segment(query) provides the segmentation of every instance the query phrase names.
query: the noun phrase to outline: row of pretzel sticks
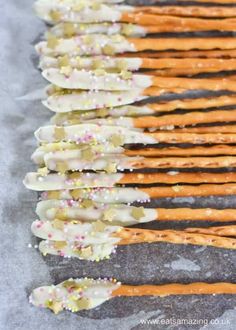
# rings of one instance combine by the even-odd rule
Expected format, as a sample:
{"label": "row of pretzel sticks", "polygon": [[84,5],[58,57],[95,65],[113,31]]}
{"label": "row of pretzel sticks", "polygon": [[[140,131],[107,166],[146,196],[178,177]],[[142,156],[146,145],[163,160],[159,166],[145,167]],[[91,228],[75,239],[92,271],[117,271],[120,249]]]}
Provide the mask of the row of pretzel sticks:
{"label": "row of pretzel sticks", "polygon": [[[65,222],[58,220],[47,221],[37,220],[32,223],[31,230],[36,237],[43,239],[39,245],[39,249],[44,255],[49,254],[59,255],[62,251],[64,256],[72,257],[76,257],[93,261],[97,259],[99,261],[105,258],[109,258],[116,246],[147,243],[149,244],[163,242],[173,244],[185,244],[205,246],[209,246],[228,249],[236,249],[236,239],[222,236],[206,234],[192,233],[179,230],[154,230],[131,228],[111,225],[107,225],[101,221],[92,222],[68,221]],[[105,243],[108,249],[101,250]],[[61,249],[58,247],[57,242],[60,242]],[[84,253],[86,250],[87,254]]]}
{"label": "row of pretzel sticks", "polygon": [[89,44],[88,41],[88,36],[84,35],[67,39],[59,38],[51,38],[46,41],[42,41],[37,44],[35,48],[39,55],[56,56],[64,55],[83,56],[91,54],[96,55],[113,55],[128,52],[137,52],[147,50],[157,51],[170,50],[180,50],[185,51],[198,49],[201,50],[213,50],[217,49],[226,50],[236,50],[236,40],[232,37],[185,38],[126,38],[120,35],[110,36],[99,34],[89,35]]}
{"label": "row of pretzel sticks", "polygon": [[236,293],[236,284],[223,282],[209,284],[209,283],[200,282],[187,284],[171,283],[173,284],[145,285],[128,285],[122,284],[114,279],[102,279],[100,278],[97,280],[85,278],[75,279],[70,278],[70,279],[56,285],[45,286],[34,289],[29,299],[30,303],[37,307],[43,308],[47,308],[57,314],[64,310],[68,310],[75,313],[84,310],[88,310],[94,308],[115,297],[140,297],[144,296],[161,297],[162,300],[167,296],[176,295],[180,296],[187,295],[205,295],[228,294],[232,295]]}
{"label": "row of pretzel sticks", "polygon": [[[36,5],[36,10],[39,17],[52,24],[60,22],[83,23],[113,22],[119,22],[134,23],[143,25],[148,34],[149,28],[145,27],[151,25],[160,28],[156,31],[172,32],[193,31],[207,31],[212,30],[235,31],[235,19],[225,18],[221,19],[213,18],[209,19],[193,17],[186,17],[166,15],[160,15],[156,12],[155,7],[143,7],[146,9],[142,11],[142,7],[114,6],[108,6],[104,4],[98,5],[100,7],[95,9],[88,5],[83,8],[74,10],[74,9],[62,4],[56,8],[54,4],[45,6],[40,8],[39,1]],[[224,8],[221,9],[221,17],[224,15]],[[229,8],[225,10],[225,14],[228,14]],[[214,8],[213,6],[212,11],[213,13]]]}
{"label": "row of pretzel sticks", "polygon": [[171,77],[159,77],[154,75],[140,74],[133,74],[130,72],[127,76],[122,73],[108,73],[106,72],[98,75],[96,71],[87,71],[74,69],[66,72],[56,68],[50,68],[43,71],[43,77],[53,84],[62,88],[73,90],[81,89],[85,90],[89,90],[90,86],[94,86],[94,90],[113,91],[122,91],[134,89],[140,89],[143,95],[149,92],[148,88],[152,87],[161,89],[165,89],[169,90],[174,89],[199,90],[222,91],[226,91],[236,92],[236,81],[228,78],[219,78],[215,79],[203,78],[199,79],[195,78]]}
{"label": "row of pretzel sticks", "polygon": [[203,208],[199,209],[193,208],[149,208],[129,206],[122,204],[110,204],[97,203],[87,200],[68,203],[64,200],[45,200],[39,202],[36,209],[36,212],[40,220],[45,221],[57,220],[66,221],[82,221],[95,222],[100,220],[110,224],[118,224],[123,226],[127,226],[156,221],[160,222],[165,221],[200,221],[223,222],[236,222],[236,209],[223,209]]}
{"label": "row of pretzel sticks", "polygon": [[112,142],[111,143],[116,146],[121,146],[127,144],[150,144],[164,143],[177,144],[181,143],[202,144],[236,144],[236,134],[222,133],[186,133],[160,132],[160,131],[152,133],[147,132],[143,132],[139,130],[132,130],[125,127],[115,126],[110,126],[90,124],[80,124],[69,126],[59,127],[53,125],[41,127],[34,133],[39,143],[49,143],[62,141],[69,142],[85,143],[92,144],[97,143],[99,144]]}

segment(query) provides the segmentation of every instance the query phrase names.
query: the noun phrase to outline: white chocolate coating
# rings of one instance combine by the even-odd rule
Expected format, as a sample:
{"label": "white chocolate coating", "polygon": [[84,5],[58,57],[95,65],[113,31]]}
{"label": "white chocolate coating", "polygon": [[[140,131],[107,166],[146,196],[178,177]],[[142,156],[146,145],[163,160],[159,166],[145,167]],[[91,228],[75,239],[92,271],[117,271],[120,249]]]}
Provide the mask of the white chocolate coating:
{"label": "white chocolate coating", "polygon": [[[94,308],[99,305],[110,299],[113,291],[117,289],[120,285],[120,283],[116,283],[111,280],[96,280],[84,278],[76,279],[71,278],[66,281],[59,284],[55,286],[44,286],[34,289],[29,298],[30,303],[37,307],[46,308],[51,308],[55,313],[57,313],[64,309],[76,312],[80,310]],[[84,297],[86,300],[86,304],[82,305],[79,304]],[[50,307],[50,302],[52,306]]]}
{"label": "white chocolate coating", "polygon": [[[65,113],[58,113],[51,117],[51,123],[55,125],[62,126],[67,126],[71,125],[78,124],[86,120],[90,120],[97,119],[101,116],[99,110],[97,111],[91,111],[83,112],[81,111]],[[119,107],[105,109],[105,113],[109,116],[109,119],[115,118],[119,117],[119,122],[123,123],[119,126],[128,126],[129,123],[122,117],[127,115],[131,117],[135,117],[144,115],[148,115],[155,114],[155,111],[147,106],[125,106]],[[125,123],[127,125],[121,125]]]}
{"label": "white chocolate coating", "polygon": [[[154,138],[149,135],[144,133],[140,130],[134,130],[128,129],[124,127],[110,126],[102,126],[91,124],[80,124],[82,125],[64,126],[64,136],[62,140],[70,142],[73,141],[79,143],[89,143],[93,144],[95,142],[99,143],[103,143],[111,140],[114,135],[117,135],[123,138],[123,144],[133,144],[137,143],[150,144],[155,144],[159,142]],[[35,133],[36,139],[40,142],[46,142],[48,143],[57,141],[55,134],[55,126],[45,126],[38,129]]]}
{"label": "white chocolate coating", "polygon": [[99,153],[91,155],[91,158],[87,160],[83,158],[82,154],[80,150],[65,150],[61,151],[58,151],[51,153],[46,154],[44,158],[45,165],[49,170],[54,171],[61,172],[58,168],[59,164],[63,163],[67,170],[77,171],[84,170],[103,171],[110,172],[111,164],[113,167],[112,172],[117,172],[117,170],[134,169],[133,162],[140,161],[144,158],[142,157],[128,157],[124,155],[120,154],[103,154]]}
{"label": "white chocolate coating", "polygon": [[85,173],[81,173],[79,179],[68,179],[67,175],[63,174],[57,174],[53,173],[43,176],[36,172],[31,172],[26,175],[24,182],[25,186],[29,189],[39,191],[49,191],[53,190],[74,189],[81,188],[104,187],[112,187],[123,177],[122,173],[111,174],[109,175],[105,174]]}
{"label": "white chocolate coating", "polygon": [[71,73],[67,76],[66,74],[61,73],[61,70],[56,68],[49,68],[42,72],[43,77],[53,84],[62,88],[69,89],[88,89],[88,90],[92,87],[97,90],[119,91],[126,90],[137,89],[139,88],[144,89],[148,87],[152,86],[152,77],[147,75],[137,74],[133,74],[130,79],[123,79],[121,75],[113,73],[107,73],[97,76],[95,71],[88,71],[73,69]]}
{"label": "white chocolate coating", "polygon": [[63,22],[84,23],[91,23],[108,21],[113,22],[119,21],[124,11],[132,11],[132,7],[128,6],[112,6],[104,4],[100,2],[100,6],[96,9],[92,8],[92,3],[87,2],[83,4],[79,10],[78,7],[78,3],[69,2],[65,3],[53,0],[54,1],[41,1],[36,1],[35,6],[36,14],[42,19],[49,23],[55,23],[52,16],[50,14],[52,10],[58,12],[60,17],[59,21]]}
{"label": "white chocolate coating", "polygon": [[[74,191],[79,194],[79,200],[85,199],[100,203],[106,203],[110,204],[115,203],[131,203],[136,201],[141,202],[145,202],[150,201],[150,196],[142,190],[134,188],[110,188],[104,187],[101,183],[101,187],[84,189],[78,189]],[[56,190],[57,198],[63,200],[72,200],[73,198],[70,189],[65,190]],[[46,190],[40,197],[44,200],[50,199]],[[51,193],[55,194],[55,190]]]}
{"label": "white chocolate coating", "polygon": [[[72,31],[74,35],[98,34],[105,34],[110,35],[119,34],[127,36],[138,37],[145,36],[146,32],[145,28],[141,26],[133,24],[119,23],[111,23],[106,22],[102,23],[92,23],[94,24],[86,23],[72,24]],[[59,23],[51,28],[49,32],[59,38],[67,37],[65,32],[66,28],[64,23]]]}
{"label": "white chocolate coating", "polygon": [[108,226],[104,225],[104,229],[100,231],[96,230],[96,222],[92,223],[75,221],[77,222],[62,222],[62,226],[65,228],[60,229],[56,227],[52,221],[45,221],[37,220],[32,223],[31,230],[35,236],[43,239],[47,239],[55,241],[62,241],[71,242],[78,241],[81,247],[84,247],[89,245],[104,244],[111,244],[115,245],[121,239],[111,235],[117,233],[122,227],[116,226]]}
{"label": "white chocolate coating", "polygon": [[91,152],[95,154],[99,154],[106,153],[106,154],[115,153],[119,154],[123,152],[125,148],[119,147],[115,147],[111,144],[110,143],[99,145],[89,146],[83,145],[79,145],[75,143],[62,142],[58,142],[56,143],[51,143],[40,146],[35,150],[31,157],[32,161],[36,164],[43,166],[45,165],[44,158],[46,154],[57,151],[70,150],[81,150],[79,151],[91,150]]}
{"label": "white chocolate coating", "polygon": [[91,251],[91,253],[87,254],[83,252],[83,247],[81,250],[81,245],[77,242],[73,242],[71,243],[65,242],[58,248],[56,241],[42,240],[39,244],[39,250],[45,257],[47,254],[61,256],[70,258],[71,257],[81,259],[79,260],[98,261],[105,259],[109,259],[111,254],[115,252],[116,246],[113,244],[109,243],[90,245],[84,247],[85,251]]}
{"label": "white chocolate coating", "polygon": [[67,94],[54,94],[50,95],[47,99],[42,102],[46,107],[52,111],[62,113],[73,111],[82,111],[98,109],[106,107],[116,107],[131,104],[131,103],[145,99],[147,97],[142,95],[143,90],[139,89],[134,89],[129,91],[118,92],[92,91],[75,91],[71,93]]}
{"label": "white chocolate coating", "polygon": [[106,48],[107,46],[111,47],[113,52],[115,53],[132,52],[136,52],[135,46],[129,42],[126,38],[120,35],[108,36],[99,34],[89,35],[89,43],[87,42],[88,36],[78,36],[66,39],[58,39],[57,44],[52,48],[48,47],[48,42],[44,41],[39,42],[35,47],[36,50],[39,55],[55,56],[66,55],[72,56],[93,55],[99,55],[106,54]]}
{"label": "white chocolate coating", "polygon": [[[81,57],[78,56],[73,57],[68,57],[68,63],[71,68],[90,70],[94,68],[95,64],[97,69],[101,68],[102,69],[115,69],[125,67],[125,69],[132,71],[138,71],[141,66],[142,62],[142,58],[121,58],[106,56]],[[60,56],[59,58],[41,55],[40,60],[39,67],[43,70],[50,68],[60,68]]]}
{"label": "white chocolate coating", "polygon": [[64,200],[47,200],[45,201],[41,201],[37,204],[36,213],[41,220],[54,220],[60,212],[63,212],[63,217],[69,220],[91,221],[101,220],[107,222],[107,221],[111,224],[126,226],[131,225],[153,221],[158,219],[158,213],[156,209],[142,209],[142,216],[137,220],[132,213],[133,208],[134,207],[120,204],[115,204],[109,205],[101,203],[93,203],[93,205],[87,208],[84,208],[82,202],[72,201],[68,202]]}

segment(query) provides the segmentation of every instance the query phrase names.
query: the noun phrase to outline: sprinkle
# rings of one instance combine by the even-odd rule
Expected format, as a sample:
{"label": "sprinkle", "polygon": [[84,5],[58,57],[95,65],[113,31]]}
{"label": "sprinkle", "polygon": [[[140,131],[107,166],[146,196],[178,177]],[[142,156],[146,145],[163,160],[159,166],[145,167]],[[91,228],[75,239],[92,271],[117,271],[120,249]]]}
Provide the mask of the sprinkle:
{"label": "sprinkle", "polygon": [[51,21],[57,22],[61,20],[61,13],[59,11],[55,10],[51,10],[49,14],[51,19],[53,20]]}

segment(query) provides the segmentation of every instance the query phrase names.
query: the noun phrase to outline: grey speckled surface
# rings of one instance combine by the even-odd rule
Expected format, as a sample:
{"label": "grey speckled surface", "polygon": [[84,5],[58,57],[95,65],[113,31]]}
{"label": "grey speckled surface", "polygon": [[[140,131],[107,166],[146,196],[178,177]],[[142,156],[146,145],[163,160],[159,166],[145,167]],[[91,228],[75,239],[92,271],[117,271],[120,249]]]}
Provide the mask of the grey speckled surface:
{"label": "grey speckled surface", "polygon": [[[0,330],[36,330],[45,329],[49,330],[100,329],[200,329],[213,318],[215,325],[209,324],[204,329],[235,329],[236,320],[235,309],[236,297],[228,296],[153,298],[131,298],[127,299],[117,298],[96,309],[76,315],[65,312],[56,317],[49,311],[37,309],[29,305],[27,297],[32,288],[42,284],[58,282],[72,276],[76,277],[85,276],[97,277],[113,276],[129,284],[203,281],[236,281],[235,274],[236,256],[234,252],[219,249],[188,246],[176,246],[164,244],[143,245],[119,248],[117,253],[108,261],[97,263],[64,260],[58,257],[42,257],[36,249],[27,247],[29,243],[37,244],[30,232],[30,223],[35,219],[34,208],[37,198],[36,194],[25,190],[21,182],[26,172],[34,169],[29,157],[35,146],[33,131],[49,118],[49,114],[41,105],[39,101],[27,99],[23,101],[22,96],[32,93],[44,85],[39,73],[35,67],[35,55],[32,45],[44,28],[43,24],[34,16],[31,8],[32,0],[0,0],[0,10],[1,14],[0,27],[1,50],[0,55],[1,70],[0,91],[1,109],[0,113],[1,131],[0,149],[1,153],[1,200],[1,277]],[[175,319],[191,319],[199,325],[141,325],[141,319],[163,319],[172,318],[172,324]],[[205,201],[205,205],[235,205],[235,196],[227,200],[222,199]],[[172,205],[187,205],[186,202],[195,202],[191,200],[174,200]],[[170,200],[157,202],[157,204],[170,205]]]}

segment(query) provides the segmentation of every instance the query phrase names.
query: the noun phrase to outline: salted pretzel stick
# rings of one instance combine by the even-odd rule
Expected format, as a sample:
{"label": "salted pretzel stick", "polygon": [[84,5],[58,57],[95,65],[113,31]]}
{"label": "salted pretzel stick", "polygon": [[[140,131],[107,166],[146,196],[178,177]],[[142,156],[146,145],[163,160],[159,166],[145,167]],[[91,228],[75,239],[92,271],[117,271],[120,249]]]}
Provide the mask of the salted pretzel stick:
{"label": "salted pretzel stick", "polygon": [[236,56],[236,52],[235,48],[230,50],[199,50],[167,51],[162,51],[154,52],[156,51],[148,52],[148,51],[132,53],[133,52],[129,53],[126,52],[122,54],[119,54],[120,57],[138,57],[165,58],[213,58],[226,59],[235,58]]}
{"label": "salted pretzel stick", "polygon": [[232,17],[236,16],[231,7],[229,7],[211,6],[209,11],[209,7],[199,6],[179,6],[175,5],[171,6],[166,5],[164,6],[139,6],[135,8],[135,13],[146,12],[154,14],[163,15],[183,16],[186,17],[208,17],[206,18]]}
{"label": "salted pretzel stick", "polygon": [[[204,147],[198,146],[187,148],[173,147],[157,148],[131,149],[126,149],[123,151],[125,155],[132,156],[136,156],[138,155],[148,157],[152,157],[175,156],[180,156],[184,157],[191,156],[204,156],[227,155],[236,155],[236,147],[227,145],[217,145],[215,146],[210,146]],[[178,129],[174,131],[182,132],[182,130],[185,132],[185,129]],[[217,127],[218,131],[221,127]],[[195,128],[190,128],[189,130],[194,129]],[[235,131],[236,133],[236,128]]]}
{"label": "salted pretzel stick", "polygon": [[[157,285],[147,285],[135,286],[122,284],[114,279],[100,279],[96,280],[87,278],[73,279],[71,278],[57,285],[39,287],[33,290],[29,298],[30,303],[37,307],[51,309],[56,315],[64,309],[73,312],[77,312],[94,308],[114,297],[150,296],[163,297],[174,295],[192,295],[231,294],[236,294],[236,284],[223,282],[221,283],[213,283],[211,284],[199,282],[188,284],[181,284],[177,283]],[[81,294],[77,295],[79,291]]]}
{"label": "salted pretzel stick", "polygon": [[120,245],[124,245],[142,243],[146,243],[165,242],[177,244],[189,244],[207,246],[212,246],[220,248],[236,249],[236,239],[221,237],[210,235],[186,233],[180,231],[170,230],[148,230],[133,228],[124,228],[113,236],[122,239],[116,244]]}
{"label": "salted pretzel stick", "polygon": [[109,142],[117,146],[121,146],[125,144],[147,144],[168,143],[173,144],[180,143],[203,144],[232,144],[236,143],[236,134],[220,133],[181,133],[163,132],[147,133],[126,128],[119,126],[104,126],[92,124],[79,124],[81,125],[64,126],[66,127],[48,126],[40,127],[34,134],[39,143],[49,143],[61,141],[70,142],[76,142],[81,144],[88,143],[92,144],[97,143],[101,144],[105,142]]}
{"label": "salted pretzel stick", "polygon": [[166,89],[173,89],[178,88],[190,90],[204,90],[219,91],[226,90],[236,92],[236,81],[227,78],[219,79],[200,78],[202,79],[192,78],[166,77],[160,77],[153,75],[128,73],[127,77],[121,72],[120,74],[114,73],[109,73],[105,72],[98,76],[95,71],[87,71],[74,69],[69,72],[63,73],[59,68],[49,68],[42,72],[43,77],[53,84],[62,88],[69,89],[90,89],[92,85],[93,88],[99,90],[118,91],[134,89],[143,89],[142,95],[146,95],[146,90],[150,87],[154,87]]}
{"label": "salted pretzel stick", "polygon": [[236,236],[236,226],[234,225],[228,225],[226,226],[218,226],[203,228],[186,228],[184,231],[191,233],[207,234],[219,236],[228,236],[232,237]]}
{"label": "salted pretzel stick", "polygon": [[219,125],[221,126],[217,126],[191,127],[177,128],[171,131],[173,132],[180,133],[180,132],[185,133],[224,133],[236,133],[236,125],[223,125],[225,126]]}
{"label": "salted pretzel stick", "polygon": [[[123,126],[133,128],[143,128],[156,127],[157,129],[161,127],[169,127],[173,126],[173,128],[179,126],[183,127],[189,125],[216,123],[227,122],[232,122],[236,121],[236,110],[217,110],[219,111],[203,112],[193,112],[182,114],[159,116],[143,116],[134,118],[128,117],[124,117],[116,119],[109,117],[105,119],[95,119],[84,122],[105,125]],[[221,132],[220,128],[218,126],[217,129]]]}
{"label": "salted pretzel stick", "polygon": [[[46,191],[42,192],[41,198],[44,200],[52,199],[69,200],[91,199],[101,203],[132,203],[136,201],[146,202],[152,199],[169,197],[175,198],[178,197],[192,197],[215,196],[225,196],[235,194],[235,184],[225,184],[221,185],[215,184],[195,185],[180,185],[180,184],[170,187],[163,187],[141,188],[136,189],[132,188],[100,188],[105,185],[100,184],[100,186],[94,189],[90,188],[86,189],[81,188],[72,190],[51,190],[49,185],[46,186]],[[39,186],[35,186],[33,190],[40,190]]]}
{"label": "salted pretzel stick", "polygon": [[[157,70],[154,72],[151,73],[153,74],[161,77],[171,77],[186,76],[188,77],[197,75],[201,73],[219,73],[223,71],[225,72],[227,71],[231,74],[231,70],[219,70],[218,68],[205,68],[181,69],[175,68],[177,69],[171,69]],[[227,76],[227,79],[231,79],[231,76]],[[217,79],[219,78],[214,78]]]}
{"label": "salted pretzel stick", "polygon": [[[123,226],[127,226],[154,221],[216,221],[221,222],[236,221],[236,209],[223,209],[223,210],[208,208],[199,209],[183,208],[172,209],[160,208],[148,208],[128,206],[123,204],[117,204],[105,205],[98,203],[92,203],[88,204],[81,202],[74,202],[70,204],[65,201],[57,200],[46,200],[44,201],[40,201],[37,205],[36,212],[41,221],[54,221],[55,219],[63,221],[87,221],[91,222],[101,220],[109,223],[110,224],[118,224]],[[33,227],[38,224],[34,222]]]}
{"label": "salted pretzel stick", "polygon": [[236,39],[231,37],[223,38],[222,37],[216,38],[159,38],[126,38],[120,35],[118,36],[108,36],[99,34],[89,35],[89,44],[88,41],[88,36],[82,36],[65,39],[59,38],[52,38],[47,41],[41,41],[36,46],[36,51],[40,54],[50,56],[71,55],[75,56],[94,55],[102,55],[100,54],[111,55],[127,52],[137,52],[146,50],[159,51],[168,50],[172,49],[185,51],[194,49],[207,50],[222,49],[227,50],[236,49]]}
{"label": "salted pretzel stick", "polygon": [[[73,189],[91,187],[112,187],[116,184],[127,184],[134,183],[138,184],[163,183],[169,184],[184,183],[190,183],[194,184],[203,183],[215,183],[236,182],[236,175],[234,172],[226,173],[211,173],[203,172],[199,173],[181,172],[172,171],[165,173],[129,173],[103,174],[98,174],[92,173],[88,174],[76,172],[72,174],[55,174],[57,173],[44,174],[40,172],[31,172],[26,175],[24,182],[27,188],[40,191],[49,190],[54,190]],[[158,196],[158,188],[154,187],[148,191],[147,189],[148,196]],[[181,189],[173,189],[174,191]]]}
{"label": "salted pretzel stick", "polygon": [[[151,23],[154,29],[156,27],[160,28],[161,33],[161,26],[164,32],[181,32],[204,31],[218,30],[223,31],[235,31],[235,21],[226,19],[213,19],[209,20],[200,18],[196,18],[184,17],[185,18],[175,16],[159,15],[154,15],[151,13],[143,12],[145,13],[139,12],[138,14],[126,12],[123,12],[120,21],[124,22],[140,24],[146,26],[147,26]],[[145,29],[148,31],[149,27]]]}

